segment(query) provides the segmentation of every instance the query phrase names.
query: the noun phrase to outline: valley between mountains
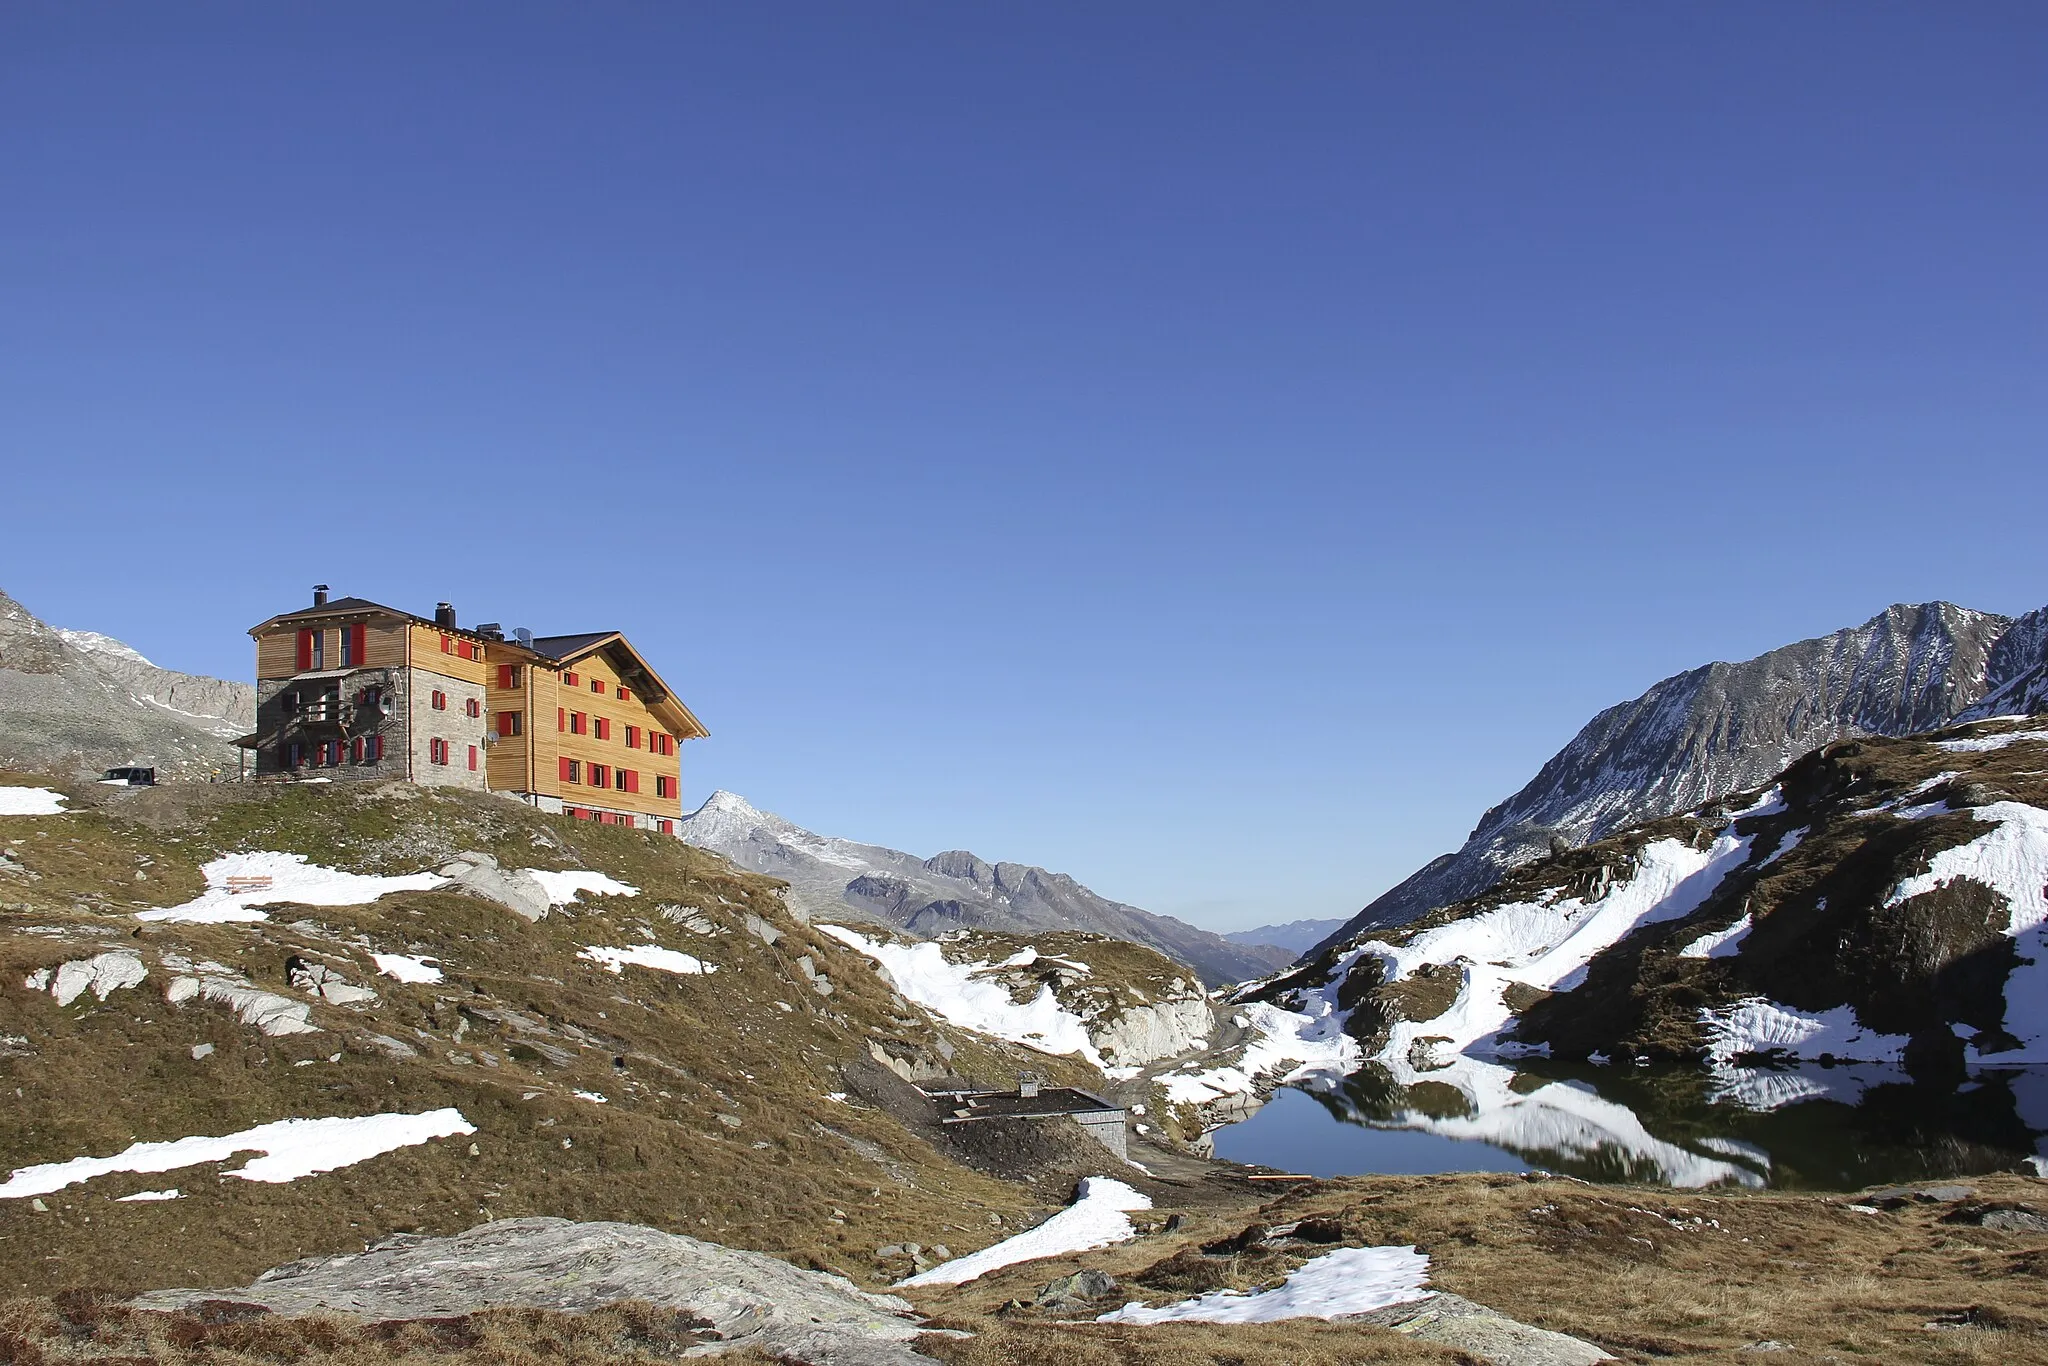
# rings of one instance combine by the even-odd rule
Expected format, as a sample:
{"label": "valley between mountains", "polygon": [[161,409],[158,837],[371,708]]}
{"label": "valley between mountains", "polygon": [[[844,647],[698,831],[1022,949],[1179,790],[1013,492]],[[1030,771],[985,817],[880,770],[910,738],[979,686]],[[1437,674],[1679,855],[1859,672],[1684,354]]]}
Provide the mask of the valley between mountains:
{"label": "valley between mountains", "polygon": [[[166,741],[147,662],[13,611],[0,660],[0,793],[0,1354],[17,1361],[637,1361],[696,1354],[801,1362],[1561,1362],[1687,1360],[2048,1361],[2048,1124],[2031,1069],[2048,1060],[2048,735],[2039,613],[2012,621],[1933,604],[1745,664],[1709,666],[1606,714],[1479,828],[1460,861],[1342,925],[1275,923],[1271,943],[1228,938],[1098,897],[1070,877],[957,852],[926,858],[815,834],[719,792],[669,836],[550,815],[495,796],[385,782],[94,782],[96,768],[218,742],[237,701]],[[1284,1091],[1350,1131],[1490,1146],[1514,1168],[1309,1176],[1216,1157],[1236,1125]],[[1932,1095],[1962,1116],[1893,1180],[1807,1161],[1801,1138],[1840,1117],[1925,1109]],[[1058,1116],[1023,1117],[1037,1091],[1086,1098]]]}

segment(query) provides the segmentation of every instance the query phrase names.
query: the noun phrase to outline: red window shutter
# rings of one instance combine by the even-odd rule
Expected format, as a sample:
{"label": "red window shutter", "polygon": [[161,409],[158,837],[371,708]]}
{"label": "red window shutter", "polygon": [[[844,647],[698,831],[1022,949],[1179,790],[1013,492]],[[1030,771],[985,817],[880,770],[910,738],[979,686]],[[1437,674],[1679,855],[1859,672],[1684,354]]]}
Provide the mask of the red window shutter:
{"label": "red window shutter", "polygon": [[511,675],[512,665],[500,665],[498,671],[498,687],[502,690],[512,688]]}
{"label": "red window shutter", "polygon": [[301,629],[297,634],[297,671],[303,672],[312,669],[313,632],[307,629]]}
{"label": "red window shutter", "polygon": [[571,769],[572,760],[564,757],[559,759],[559,776],[561,781],[568,782],[572,780]]}
{"label": "red window shutter", "polygon": [[468,745],[468,769],[475,772],[478,768],[478,747],[475,745]]}
{"label": "red window shutter", "polygon": [[626,789],[629,793],[638,794],[639,790],[639,776],[636,770],[626,770]]}
{"label": "red window shutter", "polygon": [[567,727],[567,713],[565,708],[558,708],[558,731],[566,731]]}
{"label": "red window shutter", "polygon": [[365,662],[366,638],[366,625],[359,623],[349,627],[351,645],[350,660],[353,666],[362,667]]}

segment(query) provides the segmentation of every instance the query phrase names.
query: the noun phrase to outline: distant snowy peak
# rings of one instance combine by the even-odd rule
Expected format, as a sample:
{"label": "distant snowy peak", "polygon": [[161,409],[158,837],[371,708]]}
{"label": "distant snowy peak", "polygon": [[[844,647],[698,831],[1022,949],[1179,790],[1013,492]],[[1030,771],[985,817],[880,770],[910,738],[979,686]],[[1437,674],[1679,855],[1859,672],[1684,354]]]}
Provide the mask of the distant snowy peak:
{"label": "distant snowy peak", "polygon": [[65,628],[54,628],[55,634],[67,644],[87,654],[121,659],[153,668],[158,667],[131,646],[110,636],[97,632]]}
{"label": "distant snowy peak", "polygon": [[1261,975],[1289,961],[1294,954],[1261,945],[1239,944],[1185,923],[1103,898],[1068,876],[1021,863],[991,863],[968,851],[947,851],[925,860],[907,852],[817,834],[758,808],[739,795],[721,789],[679,824],[678,833],[689,843],[717,852],[741,867],[786,881],[785,900],[798,913],[818,918],[890,925],[927,939],[968,928],[1023,935],[1072,930],[1101,934],[1150,947],[1192,968],[1213,985]]}

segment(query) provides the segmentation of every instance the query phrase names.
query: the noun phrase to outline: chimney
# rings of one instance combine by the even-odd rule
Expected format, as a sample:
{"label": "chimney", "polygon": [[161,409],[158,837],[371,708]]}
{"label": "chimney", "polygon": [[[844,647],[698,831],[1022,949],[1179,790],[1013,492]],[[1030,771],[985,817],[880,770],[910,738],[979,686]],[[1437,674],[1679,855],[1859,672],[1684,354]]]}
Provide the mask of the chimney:
{"label": "chimney", "polygon": [[434,620],[437,627],[453,630],[457,629],[457,622],[456,613],[453,605],[447,602],[438,602],[436,608]]}
{"label": "chimney", "polygon": [[1020,1098],[1028,1099],[1038,1097],[1045,1078],[1042,1074],[1030,1071],[1018,1072],[1018,1093]]}
{"label": "chimney", "polygon": [[313,606],[318,607],[327,605],[329,600],[329,584],[315,584],[313,588]]}
{"label": "chimney", "polygon": [[497,622],[481,623],[474,628],[476,634],[488,640],[497,641],[504,641],[502,626]]}
{"label": "chimney", "polygon": [[514,632],[514,637],[518,644],[531,650],[534,638],[532,630],[525,627],[515,627]]}

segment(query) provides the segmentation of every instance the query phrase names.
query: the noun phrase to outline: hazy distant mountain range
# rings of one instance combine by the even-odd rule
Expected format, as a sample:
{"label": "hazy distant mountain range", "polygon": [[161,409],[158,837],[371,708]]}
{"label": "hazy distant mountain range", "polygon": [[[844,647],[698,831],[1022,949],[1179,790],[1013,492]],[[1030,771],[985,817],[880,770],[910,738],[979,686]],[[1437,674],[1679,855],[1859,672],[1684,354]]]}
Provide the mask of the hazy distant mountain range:
{"label": "hazy distant mountain range", "polygon": [[88,772],[119,764],[141,763],[185,775],[236,767],[238,753],[226,742],[254,728],[254,690],[251,684],[186,674],[157,667],[127,645],[99,633],[49,627],[4,593],[0,593],[0,764],[32,768],[54,767]]}
{"label": "hazy distant mountain range", "polygon": [[950,851],[925,859],[901,851],[816,834],[756,808],[737,795],[720,790],[680,824],[679,833],[691,843],[718,852],[742,867],[787,881],[789,903],[813,917],[887,924],[930,938],[963,926],[1020,934],[1059,930],[1087,930],[1146,945],[1189,965],[1212,984],[1245,980],[1289,963],[1300,950],[1241,942],[1101,897],[1066,875],[1015,863],[988,863],[970,852]]}
{"label": "hazy distant mountain range", "polygon": [[1862,625],[1786,646],[1741,663],[1714,662],[1661,681],[1639,697],[1599,712],[1523,789],[1485,814],[1462,848],[1429,863],[1370,904],[1326,940],[1347,939],[1365,928],[1396,925],[1485,891],[1508,870],[1549,852],[1553,843],[1582,846],[1628,826],[1683,811],[1762,782],[1808,751],[1835,739],[1870,735],[1905,736],[1955,721],[2048,707],[2048,607],[2015,619],[1938,602],[1891,607]]}
{"label": "hazy distant mountain range", "polygon": [[1346,922],[1341,918],[1304,919],[1282,924],[1269,924],[1246,930],[1227,933],[1223,937],[1237,943],[1249,945],[1270,945],[1290,950],[1298,954],[1305,952],[1340,929]]}

